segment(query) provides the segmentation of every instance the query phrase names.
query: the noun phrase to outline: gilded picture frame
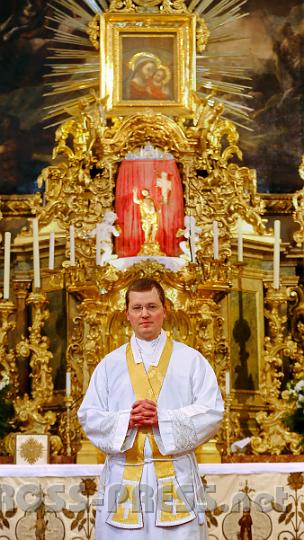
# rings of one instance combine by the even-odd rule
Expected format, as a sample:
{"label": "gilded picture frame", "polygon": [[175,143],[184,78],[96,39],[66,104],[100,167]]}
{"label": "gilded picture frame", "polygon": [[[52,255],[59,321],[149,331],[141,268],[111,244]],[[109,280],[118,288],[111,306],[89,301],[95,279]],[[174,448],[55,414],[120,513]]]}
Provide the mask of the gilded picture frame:
{"label": "gilded picture frame", "polygon": [[163,112],[167,114],[184,114],[191,111],[192,97],[192,92],[195,88],[195,18],[191,15],[166,16],[157,14],[151,15],[147,24],[146,16],[139,14],[134,14],[107,13],[101,17],[101,34],[100,59],[101,63],[100,78],[100,98],[106,98],[106,109],[113,114],[125,115],[151,108],[155,112]]}

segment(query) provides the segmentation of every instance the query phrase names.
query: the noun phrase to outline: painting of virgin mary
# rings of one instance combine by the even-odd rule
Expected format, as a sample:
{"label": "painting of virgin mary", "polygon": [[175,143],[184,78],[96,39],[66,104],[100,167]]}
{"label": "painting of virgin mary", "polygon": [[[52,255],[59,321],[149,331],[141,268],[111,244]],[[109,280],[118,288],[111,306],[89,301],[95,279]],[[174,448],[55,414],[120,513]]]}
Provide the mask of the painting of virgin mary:
{"label": "painting of virgin mary", "polygon": [[175,94],[174,53],[174,46],[173,39],[168,36],[158,38],[158,41],[164,41],[164,49],[162,50],[154,37],[143,37],[139,43],[138,39],[134,36],[124,36],[122,43],[122,67],[123,71],[122,78],[122,99],[127,100],[168,101],[172,101],[176,98]]}
{"label": "painting of virgin mary", "polygon": [[141,52],[135,54],[128,63],[128,66],[131,72],[127,84],[127,95],[129,99],[151,99],[151,95],[149,91],[151,82],[156,71],[161,63],[159,58],[152,53],[146,52]]}

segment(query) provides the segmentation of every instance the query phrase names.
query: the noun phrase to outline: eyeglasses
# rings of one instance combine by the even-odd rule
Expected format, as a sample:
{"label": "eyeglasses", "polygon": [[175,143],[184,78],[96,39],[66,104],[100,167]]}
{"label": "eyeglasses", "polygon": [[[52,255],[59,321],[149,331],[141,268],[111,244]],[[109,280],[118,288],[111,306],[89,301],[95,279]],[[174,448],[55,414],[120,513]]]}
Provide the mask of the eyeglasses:
{"label": "eyeglasses", "polygon": [[150,313],[154,313],[158,311],[162,306],[163,305],[157,304],[149,304],[145,305],[136,305],[129,307],[129,311],[137,315],[138,313],[138,315],[142,313],[144,309],[148,312]]}

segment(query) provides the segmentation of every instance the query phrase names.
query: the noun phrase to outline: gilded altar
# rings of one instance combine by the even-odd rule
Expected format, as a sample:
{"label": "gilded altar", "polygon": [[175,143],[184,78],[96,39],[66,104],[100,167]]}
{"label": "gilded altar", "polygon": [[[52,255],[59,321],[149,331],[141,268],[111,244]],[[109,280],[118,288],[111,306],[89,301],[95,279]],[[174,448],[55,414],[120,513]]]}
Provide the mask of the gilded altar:
{"label": "gilded altar", "polygon": [[[303,380],[303,265],[301,259],[304,247],[303,190],[282,201],[270,201],[257,193],[255,171],[242,163],[238,129],[229,116],[232,106],[222,101],[216,83],[201,86],[196,79],[197,69],[212,33],[212,24],[203,18],[200,10],[190,9],[181,1],[114,1],[94,16],[84,15],[75,0],[75,20],[57,12],[57,20],[75,26],[77,18],[86,37],[85,49],[81,52],[83,83],[75,81],[71,50],[57,47],[57,58],[64,63],[69,81],[53,84],[54,97],[68,87],[88,91],[75,100],[59,101],[49,109],[49,117],[57,122],[52,165],[42,170],[37,185],[44,190],[43,198],[38,194],[25,200],[3,200],[2,207],[6,229],[18,217],[13,236],[13,261],[11,296],[0,302],[1,342],[0,372],[10,375],[10,391],[15,410],[11,433],[5,437],[6,451],[14,453],[15,433],[49,434],[53,460],[65,456],[75,459],[85,441],[76,414],[94,368],[104,355],[127,340],[131,332],[124,315],[124,292],[135,277],[153,276],[161,282],[166,291],[168,312],[165,329],[174,337],[200,350],[213,366],[225,397],[226,416],[213,447],[227,460],[231,457],[231,443],[249,437],[248,454],[301,454],[300,437],[286,428],[283,417],[293,409],[285,390],[287,380]],[[281,276],[278,284],[273,284],[272,256],[274,244],[272,223],[274,216],[287,219],[294,232],[281,242]],[[31,217],[38,218],[41,268],[41,287],[34,287],[31,258],[32,240]],[[54,268],[47,264],[50,231],[56,235],[56,254]],[[86,78],[86,63],[96,66],[96,77]],[[64,371],[69,373],[72,391],[65,394]],[[80,46],[82,38],[75,36],[70,39]],[[56,36],[58,43],[63,38],[58,29]],[[303,161],[298,171],[303,175]],[[53,72],[58,74],[58,62]]]}

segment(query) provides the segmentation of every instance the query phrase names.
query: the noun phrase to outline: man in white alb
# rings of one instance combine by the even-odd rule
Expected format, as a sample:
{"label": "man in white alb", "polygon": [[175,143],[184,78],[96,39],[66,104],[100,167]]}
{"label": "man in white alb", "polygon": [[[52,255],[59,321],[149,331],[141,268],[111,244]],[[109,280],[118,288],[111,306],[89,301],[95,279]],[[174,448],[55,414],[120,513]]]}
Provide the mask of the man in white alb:
{"label": "man in white alb", "polygon": [[204,513],[205,499],[193,450],[214,435],[218,428],[223,415],[223,403],[214,372],[204,357],[197,351],[179,342],[171,340],[161,328],[166,314],[164,291],[156,280],[144,278],[131,283],[126,294],[126,315],[134,331],[129,343],[108,354],[96,367],[78,414],[81,423],[90,440],[106,454],[107,458],[100,484],[96,522],[96,540],[206,540],[208,536]]}

